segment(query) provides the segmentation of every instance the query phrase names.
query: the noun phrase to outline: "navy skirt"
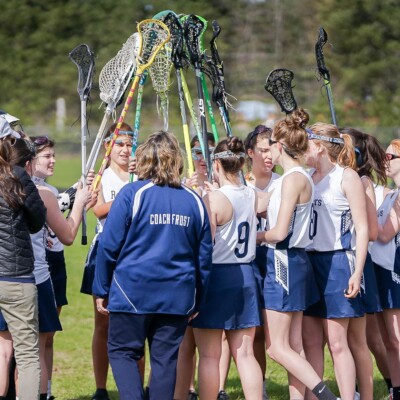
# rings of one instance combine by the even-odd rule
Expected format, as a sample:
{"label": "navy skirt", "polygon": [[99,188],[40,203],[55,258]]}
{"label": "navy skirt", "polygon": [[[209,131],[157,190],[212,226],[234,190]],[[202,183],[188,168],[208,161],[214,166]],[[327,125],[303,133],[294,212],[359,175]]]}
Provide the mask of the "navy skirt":
{"label": "navy skirt", "polygon": [[199,315],[191,321],[191,325],[195,328],[234,330],[258,326],[262,324],[260,297],[259,287],[256,280],[252,263],[248,264],[213,264],[212,267],[204,299],[199,308]]}
{"label": "navy skirt", "polygon": [[354,252],[338,251],[331,251],[329,252],[308,252],[309,256],[320,293],[320,300],[307,309],[304,314],[310,316],[330,319],[359,317],[363,316],[365,312],[360,293],[353,299],[349,299],[344,296],[344,292],[348,287],[348,282],[352,273]]}
{"label": "navy skirt", "polygon": [[373,263],[370,255],[368,252],[365,264],[363,277],[364,279],[361,295],[362,300],[366,313],[370,313],[381,312],[382,310],[379,294]]}
{"label": "navy skirt", "polygon": [[99,235],[96,235],[93,240],[90,247],[86,260],[83,275],[81,287],[80,292],[85,294],[92,295],[92,289],[94,278],[97,251],[98,247],[99,239]]}
{"label": "navy skirt", "polygon": [[259,288],[260,293],[262,294],[263,292],[264,278],[265,279],[267,268],[267,257],[269,248],[266,246],[257,246],[256,249],[256,255],[255,259],[253,263],[254,272],[257,284]]}
{"label": "navy skirt", "polygon": [[67,277],[65,259],[63,250],[58,252],[46,250],[46,257],[48,262],[50,274],[53,285],[54,292],[57,308],[68,304],[66,292],[67,286]]}
{"label": "navy skirt", "polygon": [[270,248],[268,252],[267,273],[264,282],[263,296],[264,304],[264,308],[282,312],[289,312],[304,311],[307,307],[319,300],[318,288],[315,280],[311,264],[305,249],[294,248],[283,250],[278,250]]}
{"label": "navy skirt", "polygon": [[376,278],[379,294],[382,309],[391,309],[400,308],[400,275],[392,271],[386,269],[374,263],[374,267]]}

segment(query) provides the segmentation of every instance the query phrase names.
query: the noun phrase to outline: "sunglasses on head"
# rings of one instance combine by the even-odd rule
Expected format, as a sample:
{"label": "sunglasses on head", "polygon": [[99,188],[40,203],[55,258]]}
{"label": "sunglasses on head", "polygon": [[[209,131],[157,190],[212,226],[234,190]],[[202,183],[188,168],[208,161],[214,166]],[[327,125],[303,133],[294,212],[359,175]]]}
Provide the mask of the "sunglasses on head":
{"label": "sunglasses on head", "polygon": [[398,155],[391,153],[386,153],[386,159],[387,161],[391,161],[391,160],[400,158],[400,155]]}
{"label": "sunglasses on head", "polygon": [[38,136],[40,137],[36,137],[33,141],[34,145],[39,146],[41,146],[49,143],[49,139],[48,136]]}

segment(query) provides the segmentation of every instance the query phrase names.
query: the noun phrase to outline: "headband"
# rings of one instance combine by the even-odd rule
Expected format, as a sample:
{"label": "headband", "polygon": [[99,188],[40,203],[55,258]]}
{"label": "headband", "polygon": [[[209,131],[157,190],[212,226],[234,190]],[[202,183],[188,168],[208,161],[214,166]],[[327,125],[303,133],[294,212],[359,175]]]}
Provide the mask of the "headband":
{"label": "headband", "polygon": [[309,128],[305,128],[306,131],[308,135],[308,139],[314,139],[326,141],[332,143],[340,144],[344,144],[344,140],[341,138],[334,138],[326,136],[319,135],[312,132]]}
{"label": "headband", "polygon": [[217,159],[222,159],[229,158],[233,157],[238,159],[243,158],[245,157],[245,153],[241,152],[241,153],[236,154],[229,150],[225,151],[224,151],[217,153],[215,153],[211,154],[211,160],[213,161]]}

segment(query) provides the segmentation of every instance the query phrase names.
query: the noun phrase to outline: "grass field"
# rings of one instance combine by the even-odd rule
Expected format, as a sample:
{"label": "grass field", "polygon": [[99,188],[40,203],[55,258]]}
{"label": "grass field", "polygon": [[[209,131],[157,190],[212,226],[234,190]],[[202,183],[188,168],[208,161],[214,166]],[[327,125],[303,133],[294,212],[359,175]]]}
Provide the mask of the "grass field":
{"label": "grass field", "polygon": [[[69,305],[64,307],[61,314],[61,320],[63,327],[63,332],[57,333],[55,337],[55,347],[53,381],[53,393],[58,400],[89,400],[95,388],[91,362],[91,339],[93,327],[93,309],[91,297],[80,293],[80,288],[84,263],[89,246],[81,246],[79,233],[75,244],[65,250],[67,263],[68,279],[68,295]],[[269,395],[271,400],[285,400],[289,398],[288,394],[286,373],[280,366],[269,360],[267,368],[267,378]],[[60,157],[57,161],[56,175],[58,180],[51,179],[49,183],[61,187],[68,187],[80,176],[80,161],[74,157]],[[239,379],[235,365],[232,363],[226,389],[232,400],[244,399]],[[375,368],[374,384],[374,399],[383,399],[385,395],[385,385],[380,375]],[[327,353],[326,359],[325,378],[333,391],[338,394],[330,358]],[[111,399],[118,400],[118,394],[110,371],[108,386]],[[89,240],[93,238],[95,222],[93,214],[88,212],[88,232]]]}

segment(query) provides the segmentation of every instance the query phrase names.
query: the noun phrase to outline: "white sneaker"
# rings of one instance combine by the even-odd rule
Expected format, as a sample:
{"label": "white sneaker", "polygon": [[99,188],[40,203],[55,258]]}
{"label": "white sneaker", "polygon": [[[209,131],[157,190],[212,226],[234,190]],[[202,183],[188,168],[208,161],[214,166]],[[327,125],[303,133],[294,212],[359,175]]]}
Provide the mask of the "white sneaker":
{"label": "white sneaker", "polygon": [[355,392],[354,399],[355,400],[360,400],[361,398],[361,397],[359,392]]}

